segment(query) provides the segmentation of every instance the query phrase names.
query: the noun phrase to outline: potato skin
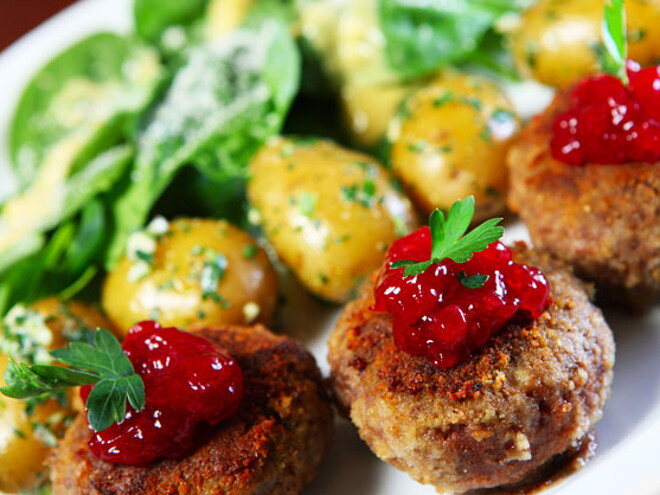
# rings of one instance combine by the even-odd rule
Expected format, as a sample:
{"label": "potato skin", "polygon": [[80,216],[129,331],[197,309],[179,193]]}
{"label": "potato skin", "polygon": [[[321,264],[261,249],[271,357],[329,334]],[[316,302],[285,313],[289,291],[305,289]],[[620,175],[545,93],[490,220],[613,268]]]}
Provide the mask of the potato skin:
{"label": "potato skin", "polygon": [[388,135],[392,142],[391,159],[395,174],[400,178],[419,209],[427,213],[436,208],[448,209],[457,200],[474,194],[476,202],[475,222],[503,211],[507,182],[505,156],[512,137],[519,128],[518,120],[510,103],[496,85],[483,77],[449,73],[440,76],[412,95],[390,128]]}
{"label": "potato skin", "polygon": [[[519,28],[511,34],[511,44],[516,64],[523,74],[551,86],[565,88],[586,76],[599,70],[598,52],[602,44],[601,25],[603,18],[604,0],[541,0],[524,13]],[[660,32],[657,28],[660,23],[660,3],[656,0],[628,0],[625,5],[627,21],[629,58],[645,65],[656,63],[660,57]]]}
{"label": "potato skin", "polygon": [[[32,414],[27,414],[25,401],[10,398],[0,395],[0,491],[6,493],[14,493],[35,488],[47,478],[44,461],[50,451],[50,447],[40,440],[32,425],[48,423],[53,433],[62,435],[64,428],[64,420],[71,417],[74,409],[82,407],[77,402],[77,392],[72,392],[69,397],[69,407],[63,407],[58,401],[50,400],[37,406]],[[53,335],[49,349],[65,347],[69,337],[84,328],[94,329],[100,327],[112,330],[112,325],[97,309],[80,302],[63,302],[55,298],[49,298],[34,303],[28,309],[36,312],[43,316],[45,324]],[[0,387],[5,387],[4,372],[10,359],[7,355],[0,353]]]}
{"label": "potato skin", "polygon": [[[102,296],[102,305],[124,335],[135,322],[148,319],[157,319],[161,325],[187,328],[196,324],[237,324],[269,321],[275,309],[277,297],[277,286],[276,275],[265,253],[248,234],[222,220],[184,219],[170,221],[169,231],[158,240],[150,272],[136,280],[131,275],[132,262],[127,257],[123,258],[105,280]],[[205,268],[217,262],[219,256],[226,260],[226,266],[222,271],[216,290],[203,290]],[[256,316],[249,306],[258,311]]]}
{"label": "potato skin", "polygon": [[365,86],[346,84],[341,91],[341,101],[344,124],[353,142],[358,146],[365,148],[374,148],[385,137],[388,125],[407,96],[416,86],[411,85]]}
{"label": "potato skin", "polygon": [[[4,493],[18,493],[22,490],[27,490],[35,488],[47,478],[43,463],[51,448],[35,438],[31,421],[45,422],[51,414],[59,412],[61,408],[55,401],[50,401],[39,407],[35,413],[28,417],[25,410],[25,403],[20,400],[0,396],[0,491]],[[6,355],[0,353],[0,369],[4,371],[7,366],[9,359]],[[4,378],[0,377],[0,386],[6,386]]]}
{"label": "potato skin", "polygon": [[390,243],[417,223],[411,204],[391,183],[385,170],[370,157],[344,149],[326,140],[305,141],[275,137],[256,156],[250,166],[251,179],[248,185],[248,197],[258,213],[266,236],[283,262],[291,268],[301,282],[314,294],[329,301],[342,302],[347,300],[356,284],[380,264]]}
{"label": "potato skin", "polygon": [[51,297],[34,302],[28,308],[39,313],[45,318],[46,324],[53,334],[53,341],[50,347],[55,349],[64,347],[70,339],[71,334],[79,331],[83,328],[94,330],[102,328],[117,334],[117,330],[109,319],[97,308],[85,303],[77,301],[62,301],[55,297]]}

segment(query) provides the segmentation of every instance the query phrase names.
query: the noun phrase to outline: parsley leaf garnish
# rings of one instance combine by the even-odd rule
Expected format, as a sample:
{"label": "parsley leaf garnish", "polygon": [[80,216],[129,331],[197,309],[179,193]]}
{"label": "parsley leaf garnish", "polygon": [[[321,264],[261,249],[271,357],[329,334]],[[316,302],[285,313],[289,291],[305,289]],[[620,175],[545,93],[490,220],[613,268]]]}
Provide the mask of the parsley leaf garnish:
{"label": "parsley leaf garnish", "polygon": [[11,360],[5,373],[6,387],[1,388],[0,392],[9,397],[20,399],[24,399],[58,391],[68,387],[95,384],[87,400],[88,419],[91,427],[96,431],[102,431],[123,420],[126,413],[126,400],[137,412],[144,409],[146,400],[144,384],[140,375],[136,374],[132,364],[123,351],[116,337],[107,330],[100,329],[95,333],[93,344],[81,342],[72,342],[67,349],[52,350],[51,356],[71,368],[55,366],[37,365],[32,366]]}
{"label": "parsley leaf garnish", "polygon": [[608,0],[605,4],[602,28],[603,42],[605,50],[602,62],[602,67],[604,71],[617,77],[626,85],[628,85],[628,78],[626,69],[627,49],[627,34],[624,3],[624,0]]}
{"label": "parsley leaf garnish", "polygon": [[405,267],[404,277],[419,275],[435,263],[439,263],[448,258],[459,264],[468,261],[475,252],[483,251],[488,245],[497,240],[504,234],[504,228],[497,225],[503,218],[494,218],[484,222],[466,234],[474,215],[474,197],[469,197],[455,202],[450,209],[446,218],[441,210],[437,209],[430,214],[429,224],[431,232],[432,244],[431,256],[429,260],[422,261],[410,260],[400,260],[392,263],[389,267],[394,268]]}
{"label": "parsley leaf garnish", "polygon": [[486,282],[489,278],[489,275],[479,273],[468,275],[464,272],[459,272],[457,277],[462,285],[467,288],[474,289],[480,288],[484,286]]}

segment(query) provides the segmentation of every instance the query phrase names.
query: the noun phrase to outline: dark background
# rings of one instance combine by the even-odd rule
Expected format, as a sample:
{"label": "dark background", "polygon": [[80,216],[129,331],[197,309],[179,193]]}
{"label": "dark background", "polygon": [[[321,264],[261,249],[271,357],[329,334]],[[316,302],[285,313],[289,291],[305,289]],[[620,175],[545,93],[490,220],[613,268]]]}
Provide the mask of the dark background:
{"label": "dark background", "polygon": [[65,7],[73,3],[78,0],[0,0],[0,50],[2,50],[22,35]]}

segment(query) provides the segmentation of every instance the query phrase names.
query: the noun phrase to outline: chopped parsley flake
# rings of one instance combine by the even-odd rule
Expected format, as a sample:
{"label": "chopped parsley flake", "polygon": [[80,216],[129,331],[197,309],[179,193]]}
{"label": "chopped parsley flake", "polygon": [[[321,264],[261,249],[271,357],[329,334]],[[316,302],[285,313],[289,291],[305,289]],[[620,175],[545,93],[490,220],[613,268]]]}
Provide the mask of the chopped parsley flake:
{"label": "chopped parsley flake", "polygon": [[444,105],[455,100],[455,96],[453,92],[451,91],[446,91],[443,95],[437,98],[433,101],[433,106],[435,107],[439,107]]}
{"label": "chopped parsley flake", "polygon": [[242,256],[246,259],[250,260],[254,258],[258,253],[259,250],[257,246],[253,244],[248,244],[246,245],[245,245],[242,252]]}
{"label": "chopped parsley flake", "polygon": [[47,350],[53,339],[53,335],[50,329],[46,324],[44,317],[38,312],[19,304],[13,307],[5,317],[2,333],[0,335],[0,352],[14,359],[30,363],[49,364],[52,360]]}
{"label": "chopped parsley flake", "polygon": [[220,297],[217,293],[218,285],[224,276],[227,268],[227,260],[225,256],[217,253],[213,260],[205,261],[202,268],[200,279],[200,284],[202,291],[202,300],[211,299],[219,303],[221,302]]}
{"label": "chopped parsley flake", "polygon": [[478,99],[469,97],[465,97],[460,100],[461,102],[466,104],[474,108],[475,110],[480,111],[482,107],[481,103]]}
{"label": "chopped parsley flake", "polygon": [[373,206],[376,198],[376,186],[374,181],[370,180],[366,180],[360,184],[356,184],[349,186],[343,186],[341,190],[342,198],[347,201],[356,203],[368,208]]}
{"label": "chopped parsley flake", "polygon": [[359,167],[362,170],[370,177],[374,178],[377,174],[377,168],[372,163],[359,161],[360,162],[355,162],[355,166]]}
{"label": "chopped parsley flake", "polygon": [[303,191],[299,193],[291,199],[293,205],[297,205],[301,214],[308,218],[313,218],[316,209],[318,197],[315,193]]}
{"label": "chopped parsley flake", "polygon": [[408,150],[414,153],[419,153],[423,152],[426,148],[427,147],[427,143],[423,141],[417,141],[419,142],[409,144],[408,146]]}
{"label": "chopped parsley flake", "polygon": [[488,279],[489,279],[489,275],[477,273],[478,274],[468,275],[464,272],[460,272],[457,276],[461,284],[466,288],[475,289],[483,287]]}
{"label": "chopped parsley flake", "polygon": [[514,119],[514,115],[509,111],[501,108],[497,108],[493,113],[490,119],[498,123],[506,123]]}

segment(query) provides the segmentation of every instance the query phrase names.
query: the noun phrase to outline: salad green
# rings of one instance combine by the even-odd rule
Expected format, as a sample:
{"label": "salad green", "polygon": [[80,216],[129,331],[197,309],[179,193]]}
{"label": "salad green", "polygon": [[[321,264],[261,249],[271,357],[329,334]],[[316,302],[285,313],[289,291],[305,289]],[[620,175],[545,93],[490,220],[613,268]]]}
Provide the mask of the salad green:
{"label": "salad green", "polygon": [[379,19],[385,41],[385,51],[387,60],[391,68],[404,79],[408,79],[426,75],[445,65],[462,62],[480,63],[479,52],[487,50],[494,45],[493,40],[483,43],[487,33],[493,33],[492,29],[496,21],[504,15],[520,11],[528,2],[517,0],[457,0],[432,2],[416,0],[379,0]]}
{"label": "salad green", "polygon": [[[233,218],[244,213],[245,167],[252,156],[269,137],[278,134],[287,123],[308,122],[314,110],[305,94],[293,113],[289,112],[299,93],[302,68],[322,68],[303,87],[333,99],[333,69],[314,59],[331,60],[352,53],[354,40],[337,48],[342,54],[324,53],[342,33],[343,25],[362,20],[357,14],[368,12],[368,25],[356,30],[378,28],[384,39],[379,59],[392,80],[420,79],[443,65],[491,59],[498,40],[493,28],[500,15],[520,10],[522,0],[429,3],[406,0],[361,0],[352,3],[327,0],[275,0],[229,3],[225,0],[197,0],[189,2],[134,0],[135,37],[100,32],[73,45],[43,67],[26,88],[15,113],[10,138],[12,166],[19,185],[17,193],[1,206],[0,225],[0,314],[6,313],[13,304],[55,294],[68,299],[84,289],[105,269],[110,269],[123,253],[128,235],[144,225],[154,210],[168,212],[169,203],[194,203],[202,213]],[[213,33],[213,12],[230,12],[236,27],[225,34]],[[165,41],[169,32],[184,32],[175,55]]]}

